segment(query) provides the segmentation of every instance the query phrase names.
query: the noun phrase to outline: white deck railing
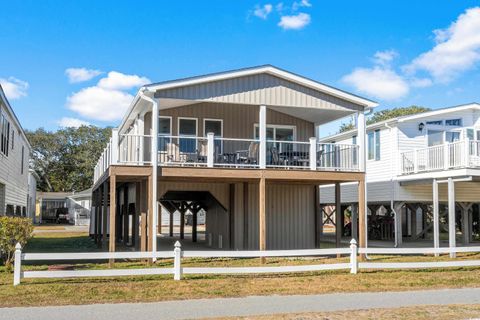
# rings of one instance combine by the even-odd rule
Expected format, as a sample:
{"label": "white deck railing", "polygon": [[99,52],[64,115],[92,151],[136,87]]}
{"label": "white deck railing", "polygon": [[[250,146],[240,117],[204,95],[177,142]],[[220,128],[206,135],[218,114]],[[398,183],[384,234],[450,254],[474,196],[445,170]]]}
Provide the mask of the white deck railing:
{"label": "white deck railing", "polygon": [[[351,240],[349,248],[288,250],[254,251],[182,251],[180,243],[176,243],[173,251],[145,252],[51,253],[22,253],[20,244],[16,245],[14,271],[14,285],[19,285],[22,278],[58,278],[81,277],[98,277],[144,275],[173,275],[175,280],[181,280],[183,274],[251,274],[274,273],[307,272],[329,270],[350,270],[350,273],[355,274],[361,269],[409,269],[480,266],[480,260],[457,260],[414,262],[359,262],[359,254],[378,255],[435,255],[451,253],[480,253],[480,247],[430,248],[358,248],[355,240]],[[22,271],[22,261],[100,260],[115,259],[153,259],[155,258],[173,258],[173,267],[130,269],[107,269],[43,271]],[[247,267],[182,267],[182,258],[250,258],[273,257],[332,257],[338,255],[348,256],[349,260],[345,262],[327,263],[300,265],[290,265]]]}
{"label": "white deck railing", "polygon": [[[208,134],[207,137],[158,135],[158,166],[186,166],[242,168],[271,168],[344,171],[359,171],[358,161],[359,147],[355,145],[319,143],[312,137],[309,142],[266,140],[265,157],[260,157],[260,141],[256,139],[244,139],[216,137],[212,134]],[[151,165],[152,136],[132,134],[117,135],[112,137],[96,165],[94,172],[94,184],[106,172],[111,164],[120,165]],[[259,163],[265,159],[265,164]]]}
{"label": "white deck railing", "polygon": [[400,174],[408,174],[442,170],[475,167],[480,167],[480,141],[475,141],[465,140],[451,143],[424,148],[401,153],[400,156]]}

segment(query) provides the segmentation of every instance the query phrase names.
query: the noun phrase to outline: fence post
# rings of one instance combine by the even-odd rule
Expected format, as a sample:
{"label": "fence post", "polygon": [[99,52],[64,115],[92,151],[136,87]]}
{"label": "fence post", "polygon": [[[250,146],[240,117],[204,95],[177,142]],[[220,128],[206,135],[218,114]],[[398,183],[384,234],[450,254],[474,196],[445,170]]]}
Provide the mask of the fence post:
{"label": "fence post", "polygon": [[215,152],[214,141],[214,133],[210,132],[208,133],[207,134],[207,167],[213,167],[214,165],[214,156]]}
{"label": "fence post", "polygon": [[449,148],[450,144],[449,143],[445,143],[444,146],[444,169],[447,170],[449,169],[450,165],[450,157]]}
{"label": "fence post", "polygon": [[181,258],[182,253],[181,250],[181,245],[179,241],[176,241],[175,245],[174,246],[174,280],[181,280],[182,275]]}
{"label": "fence post", "polygon": [[316,137],[310,137],[309,141],[310,143],[309,154],[309,158],[310,170],[316,170],[316,166],[317,160],[316,158],[317,154],[317,149],[316,151],[317,145],[317,141]]}
{"label": "fence post", "polygon": [[350,273],[355,274],[357,274],[358,268],[358,250],[357,243],[355,239],[352,239],[350,242],[351,255],[350,256],[350,262],[351,268]]}
{"label": "fence post", "polygon": [[418,151],[416,150],[414,150],[413,158],[414,166],[414,173],[417,173],[418,171],[419,166],[418,163]]}
{"label": "fence post", "polygon": [[21,247],[20,243],[17,243],[15,247],[16,248],[14,258],[14,280],[13,285],[15,286],[20,284],[21,280],[21,253],[22,255]]}
{"label": "fence post", "polygon": [[464,145],[465,149],[464,152],[465,162],[465,167],[468,168],[470,164],[470,141],[468,137],[465,140]]}

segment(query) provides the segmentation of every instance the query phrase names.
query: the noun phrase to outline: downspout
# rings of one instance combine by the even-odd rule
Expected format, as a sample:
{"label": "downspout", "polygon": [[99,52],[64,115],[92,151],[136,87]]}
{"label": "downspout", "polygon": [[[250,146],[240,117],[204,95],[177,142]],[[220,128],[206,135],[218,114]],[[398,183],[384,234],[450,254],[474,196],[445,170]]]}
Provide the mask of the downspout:
{"label": "downspout", "polygon": [[[157,184],[158,176],[157,178],[158,162],[158,111],[159,109],[158,104],[158,100],[154,99],[144,94],[148,89],[144,88],[140,92],[140,98],[152,104],[152,141],[151,152],[152,174],[152,206],[153,210],[152,223],[152,253],[157,251],[157,229],[158,217],[157,194]],[[155,262],[157,258],[153,257],[153,261]]]}

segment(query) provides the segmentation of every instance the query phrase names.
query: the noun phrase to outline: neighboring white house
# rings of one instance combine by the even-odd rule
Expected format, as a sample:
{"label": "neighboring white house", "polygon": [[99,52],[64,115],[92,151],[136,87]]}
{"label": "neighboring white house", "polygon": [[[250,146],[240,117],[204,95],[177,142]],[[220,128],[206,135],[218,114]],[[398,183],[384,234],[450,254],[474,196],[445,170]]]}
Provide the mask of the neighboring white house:
{"label": "neighboring white house", "polygon": [[30,151],[31,147],[19,122],[0,85],[0,216],[6,215],[27,216],[28,188],[28,167]]}
{"label": "neighboring white house", "polygon": [[[480,196],[480,106],[477,102],[408,116],[399,117],[367,126],[367,161],[366,165],[367,197],[369,215],[369,238],[379,240],[393,240],[397,247],[404,241],[432,240],[437,248],[440,244],[440,233],[445,232],[451,246],[455,246],[456,238],[460,236],[464,245],[478,239],[480,223],[479,208]],[[350,206],[354,211],[357,200],[357,186],[344,183],[341,187],[341,196],[342,212]],[[357,136],[356,129],[321,139],[322,141],[339,144],[348,143],[356,143]],[[320,203],[325,209],[335,205],[335,188],[331,186],[323,186],[320,190]],[[333,209],[324,210],[324,214],[328,215]]]}
{"label": "neighboring white house", "polygon": [[92,193],[90,188],[77,193],[57,192],[37,192],[37,214],[40,218],[41,223],[67,223],[75,225],[79,225],[88,226],[90,222],[90,213]]}

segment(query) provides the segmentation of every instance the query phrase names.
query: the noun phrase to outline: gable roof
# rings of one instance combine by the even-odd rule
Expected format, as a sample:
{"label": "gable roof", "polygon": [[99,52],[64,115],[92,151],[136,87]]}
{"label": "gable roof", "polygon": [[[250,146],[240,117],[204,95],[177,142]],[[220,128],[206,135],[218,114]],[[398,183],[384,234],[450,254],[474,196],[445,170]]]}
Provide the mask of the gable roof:
{"label": "gable roof", "polygon": [[0,98],[4,103],[8,112],[15,123],[19,130],[29,149],[31,149],[31,146],[25,133],[23,128],[20,123],[4,92],[2,87],[0,84]]}
{"label": "gable roof", "polygon": [[144,86],[150,91],[164,90],[206,83],[211,82],[261,74],[269,74],[298,84],[339,98],[368,108],[376,107],[378,103],[368,99],[347,92],[308,78],[284,70],[271,65],[263,65],[246,68],[210,74],[185,78],[155,83]]}
{"label": "gable roof", "polygon": [[[366,130],[372,130],[380,128],[387,125],[394,125],[399,122],[403,122],[413,120],[420,119],[433,116],[439,116],[453,112],[456,112],[466,110],[480,110],[480,104],[476,102],[447,107],[437,109],[420,113],[409,115],[401,116],[389,119],[371,124],[366,126]],[[321,142],[347,138],[356,135],[358,129],[353,129],[343,132],[334,134],[320,139]]]}

